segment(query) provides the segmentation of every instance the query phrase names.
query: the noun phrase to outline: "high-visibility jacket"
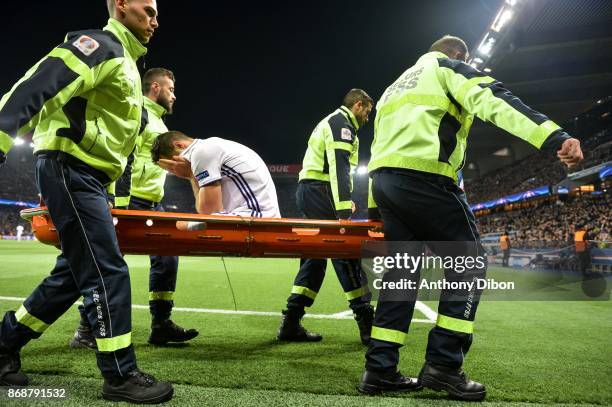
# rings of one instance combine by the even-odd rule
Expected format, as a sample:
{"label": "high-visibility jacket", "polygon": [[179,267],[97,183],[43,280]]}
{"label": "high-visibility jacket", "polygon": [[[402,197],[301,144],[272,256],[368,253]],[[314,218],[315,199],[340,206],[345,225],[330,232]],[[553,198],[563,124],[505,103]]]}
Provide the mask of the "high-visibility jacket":
{"label": "high-visibility jacket", "polygon": [[501,250],[509,250],[510,248],[510,241],[509,236],[505,235],[502,235],[500,238],[500,246]]}
{"label": "high-visibility jacket", "polygon": [[24,134],[34,129],[34,153],[49,151],[62,151],[101,171],[108,176],[108,182],[115,180],[121,175],[127,162],[127,158],[134,148],[140,126],[143,99],[140,76],[136,64],[137,59],[146,53],[146,49],[128,29],[118,21],[111,18],[104,30],[90,30],[68,33],[64,43],[55,48],[27,72],[0,101],[0,151],[6,153],[12,147],[14,137]]}
{"label": "high-visibility jacket", "polygon": [[303,168],[299,175],[299,180],[318,180],[330,183],[335,209],[339,218],[349,218],[351,214],[352,202],[351,196],[352,192],[352,173],[358,162],[359,141],[357,135],[359,125],[352,111],[344,106],[342,106],[326,117],[318,124],[309,138],[307,151],[303,160]]}
{"label": "high-visibility jacket", "polygon": [[586,251],[586,240],[585,242],[586,231],[584,230],[577,230],[579,231],[575,231],[574,238],[575,248],[576,252],[582,252]]}
{"label": "high-visibility jacket", "polygon": [[429,52],[421,57],[416,64],[404,72],[384,93],[377,105],[374,140],[371,149],[371,158],[368,168],[370,172],[383,168],[400,168],[442,175],[457,181],[457,173],[463,167],[468,134],[475,116],[491,123],[528,142],[538,149],[557,150],[565,139],[570,138],[559,126],[542,114],[531,109],[493,78],[461,61],[450,59],[441,52]]}
{"label": "high-visibility jacket", "polygon": [[142,127],[138,140],[131,168],[126,166],[126,172],[117,183],[115,197],[115,206],[128,206],[130,195],[139,198],[158,203],[163,199],[166,176],[166,171],[152,162],[151,153],[153,143],[157,136],[168,131],[162,117],[167,113],[165,108],[145,96],[144,101]]}

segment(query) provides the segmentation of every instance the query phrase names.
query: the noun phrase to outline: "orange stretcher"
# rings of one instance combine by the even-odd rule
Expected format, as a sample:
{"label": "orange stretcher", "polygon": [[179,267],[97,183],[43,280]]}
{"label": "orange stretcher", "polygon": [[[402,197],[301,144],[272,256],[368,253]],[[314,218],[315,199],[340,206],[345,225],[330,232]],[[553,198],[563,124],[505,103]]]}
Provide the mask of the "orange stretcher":
{"label": "orange stretcher", "polygon": [[[125,254],[140,254],[186,256],[223,256],[319,258],[360,258],[361,246],[364,241],[373,240],[383,240],[383,234],[376,231],[381,229],[382,223],[374,221],[338,221],[242,217],[112,209],[112,213],[121,251]],[[31,223],[35,237],[42,243],[59,247],[59,240],[57,232],[45,207],[21,210],[21,217]],[[176,225],[176,221],[203,222],[199,230],[179,230]]]}

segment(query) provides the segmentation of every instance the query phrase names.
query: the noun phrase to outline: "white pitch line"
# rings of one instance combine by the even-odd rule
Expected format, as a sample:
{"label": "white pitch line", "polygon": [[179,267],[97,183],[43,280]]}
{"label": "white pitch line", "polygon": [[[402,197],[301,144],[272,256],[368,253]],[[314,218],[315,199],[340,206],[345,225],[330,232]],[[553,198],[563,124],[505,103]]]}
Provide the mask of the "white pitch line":
{"label": "white pitch line", "polygon": [[417,309],[428,318],[429,322],[434,323],[437,321],[437,316],[438,316],[436,312],[424,303],[420,301],[416,301],[415,306],[416,310]]}
{"label": "white pitch line", "polygon": [[[180,312],[203,313],[214,314],[237,315],[268,316],[279,317],[283,315],[279,312],[254,311],[246,310],[233,310],[217,309],[195,308],[190,308],[174,307],[172,311]],[[346,320],[353,319],[352,315],[352,311],[345,311],[335,314],[312,314],[308,313],[303,317],[318,319],[331,319]],[[8,301],[21,302],[25,300],[25,298],[0,296],[0,301]],[[149,305],[143,305],[133,304],[131,308],[141,310],[149,310]],[[428,319],[413,319],[412,322],[425,323],[431,323],[435,321]],[[77,301],[74,305],[79,305],[83,303]]]}
{"label": "white pitch line", "polygon": [[[437,314],[434,310],[429,307],[424,303],[420,301],[416,301],[415,308],[425,315],[431,322],[435,322],[437,318]],[[352,315],[352,311],[347,309],[346,311],[342,311],[331,315],[335,317],[348,316]]]}
{"label": "white pitch line", "polygon": [[338,317],[345,316],[349,316],[353,314],[352,310],[344,310],[346,311],[342,311],[331,315]]}

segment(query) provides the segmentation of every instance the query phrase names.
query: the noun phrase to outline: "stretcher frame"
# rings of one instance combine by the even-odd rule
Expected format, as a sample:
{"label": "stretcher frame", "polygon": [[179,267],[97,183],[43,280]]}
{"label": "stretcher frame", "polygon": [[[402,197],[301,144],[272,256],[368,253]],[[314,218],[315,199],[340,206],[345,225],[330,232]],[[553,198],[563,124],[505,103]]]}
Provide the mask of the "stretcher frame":
{"label": "stretcher frame", "polygon": [[[133,210],[112,209],[111,212],[122,254],[137,254],[187,256],[229,256],[275,258],[360,258],[362,244],[366,241],[383,240],[382,223],[368,220],[316,220],[281,218],[258,218]],[[58,234],[45,207],[21,210],[21,217],[31,223],[33,232],[37,240],[45,244],[60,247]],[[176,221],[203,222],[201,230],[179,230],[176,225]]]}

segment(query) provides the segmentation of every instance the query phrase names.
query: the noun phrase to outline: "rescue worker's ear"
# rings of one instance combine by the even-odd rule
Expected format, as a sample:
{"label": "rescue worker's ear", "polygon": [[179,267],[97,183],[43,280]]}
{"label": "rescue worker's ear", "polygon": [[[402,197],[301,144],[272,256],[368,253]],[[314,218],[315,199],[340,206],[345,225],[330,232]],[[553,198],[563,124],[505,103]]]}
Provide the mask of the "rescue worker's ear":
{"label": "rescue worker's ear", "polygon": [[115,1],[115,6],[116,10],[120,12],[122,16],[125,15],[128,4],[128,0],[118,0],[120,1]]}

